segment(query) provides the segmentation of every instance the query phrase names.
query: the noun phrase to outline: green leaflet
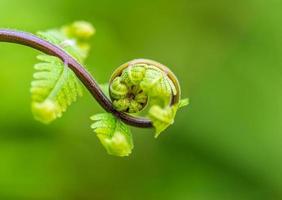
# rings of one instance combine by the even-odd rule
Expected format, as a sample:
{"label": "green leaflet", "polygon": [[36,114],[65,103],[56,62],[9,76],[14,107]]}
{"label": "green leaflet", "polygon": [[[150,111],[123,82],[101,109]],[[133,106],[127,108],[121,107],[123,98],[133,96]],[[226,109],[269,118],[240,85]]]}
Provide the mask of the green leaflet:
{"label": "green leaflet", "polygon": [[104,114],[98,114],[91,117],[91,118],[94,122],[91,127],[94,131],[104,147],[110,155],[121,156],[121,157],[130,155],[134,146],[132,137],[130,129],[122,122],[114,116],[112,114],[106,113],[102,113]]}
{"label": "green leaflet", "polygon": [[151,119],[154,126],[156,130],[155,137],[156,139],[160,134],[162,132],[174,123],[174,119],[178,110],[179,109],[189,104],[189,100],[187,99],[183,99],[178,104],[171,106],[173,107],[168,106],[164,108],[163,108],[158,105],[153,105],[150,109],[148,115],[149,118]]}
{"label": "green leaflet", "polygon": [[174,91],[175,90],[173,84],[170,84],[170,80],[164,72],[157,68],[153,66],[149,66],[147,67],[145,75],[143,79],[140,83],[140,88],[141,86],[142,90],[146,92],[150,98],[157,99],[161,102],[158,102],[163,106],[165,106],[169,104],[172,95],[172,91]]}
{"label": "green leaflet", "polygon": [[127,84],[128,86],[137,85],[142,81],[145,75],[146,70],[147,66],[148,65],[142,64],[137,64],[139,65],[132,66],[124,70],[121,76],[123,82]]}
{"label": "green leaflet", "polygon": [[35,80],[31,82],[32,104],[32,109],[35,119],[44,123],[50,123],[55,119],[62,116],[62,114],[72,102],[76,101],[77,97],[82,95],[82,89],[79,82],[74,73],[57,58],[46,55],[41,55],[37,57],[42,62],[35,65],[35,69],[36,71],[33,76]]}
{"label": "green leaflet", "polygon": [[[37,57],[40,62],[34,66],[36,71],[33,77],[34,79],[31,84],[32,104],[32,111],[35,119],[44,123],[49,123],[57,118],[62,116],[62,113],[66,111],[67,107],[77,100],[77,97],[82,95],[82,89],[80,83],[74,73],[59,59],[55,57],[47,55],[40,55]],[[39,32],[38,35],[44,39],[58,46],[59,46],[80,62],[83,62],[87,56],[89,47],[86,41],[94,32],[94,30],[91,25],[85,22],[76,22],[69,26],[66,26],[60,29],[49,30],[45,32]],[[82,33],[75,29],[84,29]]]}
{"label": "green leaflet", "polygon": [[178,104],[178,109],[182,108],[189,105],[189,99],[188,98],[180,100],[180,102]]}
{"label": "green leaflet", "polygon": [[149,66],[147,70],[143,79],[140,84],[142,89],[148,94],[150,101],[149,111],[147,116],[150,118],[155,128],[155,137],[157,138],[160,134],[162,132],[168,128],[168,127],[174,123],[174,119],[179,108],[188,105],[188,99],[181,100],[177,105],[170,106],[171,97],[177,92],[175,87],[172,82],[164,72],[157,68],[153,66]]}

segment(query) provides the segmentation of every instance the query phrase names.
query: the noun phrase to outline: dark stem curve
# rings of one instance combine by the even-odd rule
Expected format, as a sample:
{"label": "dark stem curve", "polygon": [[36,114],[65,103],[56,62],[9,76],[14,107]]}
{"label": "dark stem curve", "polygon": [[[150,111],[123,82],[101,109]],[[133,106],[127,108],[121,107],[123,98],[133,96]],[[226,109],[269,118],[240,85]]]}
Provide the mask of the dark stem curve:
{"label": "dark stem curve", "polygon": [[0,29],[0,42],[4,42],[20,44],[22,45],[31,47],[49,55],[55,56],[61,59],[76,75],[100,105],[108,112],[113,114],[127,124],[137,127],[148,128],[152,127],[152,122],[148,119],[137,117],[132,116],[122,112],[117,111],[113,106],[111,100],[104,94],[96,80],[92,77],[90,73],[85,70],[86,69],[61,48],[52,44],[47,41],[40,38],[32,34],[24,32],[4,29]]}

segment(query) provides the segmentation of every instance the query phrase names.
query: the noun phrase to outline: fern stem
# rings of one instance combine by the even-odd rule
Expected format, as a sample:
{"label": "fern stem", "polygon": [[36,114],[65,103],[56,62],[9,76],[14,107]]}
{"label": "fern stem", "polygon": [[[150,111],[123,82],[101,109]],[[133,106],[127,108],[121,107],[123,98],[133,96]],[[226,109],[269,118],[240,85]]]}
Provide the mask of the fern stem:
{"label": "fern stem", "polygon": [[113,106],[111,101],[102,91],[97,82],[90,74],[90,73],[85,70],[86,69],[67,53],[59,47],[52,44],[36,36],[29,33],[19,31],[3,29],[0,29],[0,42],[4,42],[20,44],[22,45],[31,47],[49,55],[55,56],[61,59],[76,75],[85,86],[91,94],[96,100],[106,111],[111,113],[129,125],[139,127],[148,128],[152,127],[152,122],[149,120],[143,118],[137,117],[132,116],[122,112],[117,111]]}

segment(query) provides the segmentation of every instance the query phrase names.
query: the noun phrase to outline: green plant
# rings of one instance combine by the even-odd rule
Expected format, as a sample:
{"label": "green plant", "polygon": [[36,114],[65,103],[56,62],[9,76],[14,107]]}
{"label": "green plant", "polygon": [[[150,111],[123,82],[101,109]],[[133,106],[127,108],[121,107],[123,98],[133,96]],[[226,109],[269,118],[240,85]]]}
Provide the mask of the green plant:
{"label": "green plant", "polygon": [[9,30],[0,30],[0,41],[18,43],[37,49],[45,53],[38,56],[39,63],[35,65],[34,79],[31,84],[32,104],[32,111],[36,119],[44,123],[49,123],[61,116],[72,103],[77,100],[77,97],[82,95],[81,85],[78,79],[82,82],[93,96],[106,111],[106,113],[97,114],[91,117],[93,121],[92,128],[109,154],[119,156],[128,156],[131,152],[134,146],[131,132],[129,128],[126,124],[138,127],[154,127],[156,131],[155,136],[156,137],[174,122],[175,116],[179,108],[188,105],[188,99],[181,100],[181,93],[180,86],[176,77],[168,68],[161,64],[151,60],[143,59],[139,59],[131,61],[117,68],[112,75],[108,84],[108,89],[103,92],[101,88],[95,80],[86,69],[82,66],[87,56],[90,47],[88,41],[95,32],[94,27],[89,23],[83,21],[79,21],[59,29],[54,29],[43,32],[38,32],[38,37],[27,33]]}

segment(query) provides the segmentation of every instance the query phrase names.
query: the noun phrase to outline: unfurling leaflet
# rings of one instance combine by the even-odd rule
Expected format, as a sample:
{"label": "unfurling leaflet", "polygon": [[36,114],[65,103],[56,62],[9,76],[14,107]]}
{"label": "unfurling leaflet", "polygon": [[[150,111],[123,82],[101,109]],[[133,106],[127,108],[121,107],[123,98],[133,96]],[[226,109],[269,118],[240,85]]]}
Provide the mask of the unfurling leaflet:
{"label": "unfurling leaflet", "polygon": [[97,135],[97,136],[106,150],[107,150],[108,154],[118,156],[127,156],[131,153],[134,146],[132,137],[130,129],[122,122],[111,114],[107,113],[103,113],[101,114],[97,114],[90,118],[94,121],[94,122],[91,127]]}
{"label": "unfurling leaflet", "polygon": [[[76,101],[78,97],[82,95],[82,90],[81,85],[76,76],[59,58],[47,55],[40,55],[36,58],[41,61],[34,66],[36,71],[33,76],[34,80],[31,85],[32,103],[32,111],[36,119],[44,123],[49,123],[61,116],[72,103]],[[44,32],[38,32],[39,36],[55,45],[60,47],[80,62],[83,63],[87,56],[90,47],[87,43],[87,41],[94,33],[94,29],[91,24],[84,22],[76,22],[68,26],[65,26],[60,29],[55,29]]]}

